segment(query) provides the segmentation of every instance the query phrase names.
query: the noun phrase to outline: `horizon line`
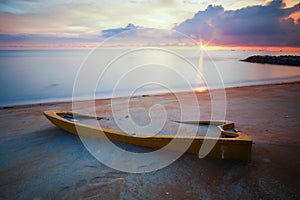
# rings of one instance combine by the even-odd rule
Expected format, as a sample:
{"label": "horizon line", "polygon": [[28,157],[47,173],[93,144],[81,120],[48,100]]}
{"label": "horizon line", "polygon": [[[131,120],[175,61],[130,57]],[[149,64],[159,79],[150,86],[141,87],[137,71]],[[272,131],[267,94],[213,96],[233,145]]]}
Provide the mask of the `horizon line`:
{"label": "horizon line", "polygon": [[[268,46],[234,45],[197,45],[175,44],[168,44],[170,45],[162,44],[116,44],[112,45],[103,45],[102,48],[113,49],[127,48],[138,47],[154,47],[179,48],[187,49],[192,48],[201,48],[208,51],[215,50],[242,50],[265,51],[275,51],[296,52],[300,52],[300,46]],[[91,43],[74,43],[71,45],[67,43],[65,44],[54,44],[50,45],[42,44],[38,44],[34,45],[30,44],[22,44],[0,45],[0,50],[94,50],[100,47],[102,43],[93,42]]]}

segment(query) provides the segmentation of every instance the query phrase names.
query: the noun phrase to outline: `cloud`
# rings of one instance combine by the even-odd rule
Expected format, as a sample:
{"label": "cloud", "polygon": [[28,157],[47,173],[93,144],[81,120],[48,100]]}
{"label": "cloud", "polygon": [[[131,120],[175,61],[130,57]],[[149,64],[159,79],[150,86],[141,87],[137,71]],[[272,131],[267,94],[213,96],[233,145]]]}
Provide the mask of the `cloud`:
{"label": "cloud", "polygon": [[[102,30],[100,37],[105,41],[102,45],[114,46],[118,45],[133,46],[137,45],[140,46],[145,46],[167,45],[172,46],[184,43],[190,42],[191,45],[191,39],[181,34],[174,30],[166,29],[146,28],[132,24],[129,24],[125,27]],[[198,44],[194,41],[192,41],[194,45]]]}
{"label": "cloud", "polygon": [[300,19],[295,24],[294,20],[288,17],[293,13],[300,10],[300,4],[294,6],[290,8],[284,8],[284,3],[280,0],[275,0],[264,6],[252,6],[232,11],[227,11],[221,6],[208,6],[206,10],[197,12],[193,18],[186,20],[173,28],[176,30],[186,34],[198,40],[202,40],[210,44],[219,45],[233,45],[256,46],[300,46]]}
{"label": "cloud", "polygon": [[[13,1],[0,1],[0,43],[11,45],[13,42],[22,43],[55,43],[59,45],[65,43],[84,43],[101,42],[109,37],[119,35],[113,42],[130,43],[142,41],[146,44],[162,43],[169,44],[187,44],[189,40],[175,31],[181,32],[197,40],[201,40],[209,45],[246,46],[300,46],[300,23],[299,18],[290,18],[300,11],[300,4],[285,8],[283,1],[275,0],[263,6],[264,0],[254,0],[249,3],[242,1],[228,0],[224,1],[216,0],[215,3],[222,3],[222,6],[206,5],[212,1],[207,0],[199,2],[192,0],[173,0],[171,4],[167,4],[165,0],[132,0],[123,4],[107,0],[98,1],[94,0],[82,1],[66,1],[62,3],[58,0],[40,2],[40,1],[21,0]],[[245,7],[237,10],[226,10],[233,7]],[[191,17],[198,9],[204,9],[199,11]]]}
{"label": "cloud", "polygon": [[135,30],[139,28],[144,28],[140,26],[136,26],[133,24],[129,23],[126,27],[122,28],[120,28],[106,29],[101,31],[101,36],[107,38],[105,37],[110,37],[121,33],[123,32],[127,32]]}
{"label": "cloud", "polygon": [[177,0],[172,3],[166,3],[165,1],[155,0],[130,1],[116,0],[112,1],[108,0],[79,0],[75,1],[67,0],[44,0],[36,1],[18,0],[0,1],[0,33],[5,34],[48,34],[70,36],[76,36],[76,34],[82,34],[99,33],[99,30],[108,29],[114,27],[121,27],[129,23],[137,24],[151,28],[160,28],[170,29],[174,24],[187,18],[193,15],[200,7],[194,6],[184,3],[180,0]]}
{"label": "cloud", "polygon": [[87,36],[85,35],[74,37],[59,37],[50,35],[38,34],[19,34],[15,35],[5,34],[0,34],[0,49],[89,49],[97,47],[103,40],[103,38],[100,38],[99,35],[91,35]]}
{"label": "cloud", "polygon": [[15,35],[5,34],[0,34],[0,41],[1,43],[22,42],[67,42],[101,42],[102,40],[99,36],[95,35],[91,35],[87,36],[85,35],[77,37],[61,37],[53,36],[49,35],[49,36],[41,34],[19,34]]}

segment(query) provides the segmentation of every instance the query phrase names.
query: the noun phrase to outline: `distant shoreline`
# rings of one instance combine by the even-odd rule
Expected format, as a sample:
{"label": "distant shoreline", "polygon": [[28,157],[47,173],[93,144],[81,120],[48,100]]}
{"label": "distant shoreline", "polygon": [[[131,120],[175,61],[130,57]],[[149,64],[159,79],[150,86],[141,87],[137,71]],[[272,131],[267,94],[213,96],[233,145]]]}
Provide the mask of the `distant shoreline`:
{"label": "distant shoreline", "polygon": [[[15,104],[0,106],[0,110],[12,109],[23,108],[27,108],[41,106],[49,106],[54,105],[67,104],[72,103],[72,100],[68,100],[66,99],[64,100],[59,101],[52,100],[54,101],[35,102],[22,104]],[[267,84],[247,85],[239,86],[227,87],[223,89],[227,90],[230,89],[247,88],[271,86],[278,85],[287,85],[300,84],[300,81],[292,81],[290,82],[271,83]],[[138,95],[136,97],[162,96],[168,95],[171,93],[156,93],[152,94]],[[106,98],[96,98],[95,101],[110,100],[112,99],[108,97]],[[175,93],[187,93],[192,91],[178,91]],[[88,100],[86,99],[80,99],[82,100],[77,100],[77,102],[83,102]],[[215,88],[213,89],[210,90],[216,90],[221,89],[223,88]],[[121,96],[119,97],[115,97],[118,98],[124,98],[127,96]]]}
{"label": "distant shoreline", "polygon": [[282,65],[295,66],[300,66],[300,56],[286,55],[275,56],[265,55],[264,56],[260,55],[254,55],[240,61],[255,63],[270,64]]}

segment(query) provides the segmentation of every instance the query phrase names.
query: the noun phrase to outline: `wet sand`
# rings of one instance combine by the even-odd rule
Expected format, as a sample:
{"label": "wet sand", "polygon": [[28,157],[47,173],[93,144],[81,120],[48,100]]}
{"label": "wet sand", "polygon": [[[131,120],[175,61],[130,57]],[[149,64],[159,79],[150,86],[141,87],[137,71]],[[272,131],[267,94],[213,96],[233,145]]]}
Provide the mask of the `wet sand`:
{"label": "wet sand", "polygon": [[[254,142],[251,162],[245,163],[208,158],[200,159],[194,155],[186,154],[167,167],[150,173],[138,174],[129,174],[112,169],[99,162],[86,150],[79,137],[71,135],[53,126],[42,114],[44,110],[52,109],[71,110],[71,103],[64,103],[24,106],[4,109],[0,109],[0,128],[1,132],[0,145],[0,198],[7,199],[76,199],[188,199],[300,199],[300,137],[299,133],[300,127],[300,83],[290,83],[226,89],[227,101],[227,110],[226,119],[235,122],[237,129],[252,136]],[[137,113],[141,106],[147,107],[154,103],[162,103],[171,114],[176,117],[177,102],[173,95],[156,95],[139,97],[132,103]],[[210,98],[208,93],[198,93],[198,97],[201,108],[201,118],[207,118],[210,113]],[[110,100],[98,100],[96,104],[99,115],[110,115]],[[184,93],[185,99],[188,104],[189,94]]]}

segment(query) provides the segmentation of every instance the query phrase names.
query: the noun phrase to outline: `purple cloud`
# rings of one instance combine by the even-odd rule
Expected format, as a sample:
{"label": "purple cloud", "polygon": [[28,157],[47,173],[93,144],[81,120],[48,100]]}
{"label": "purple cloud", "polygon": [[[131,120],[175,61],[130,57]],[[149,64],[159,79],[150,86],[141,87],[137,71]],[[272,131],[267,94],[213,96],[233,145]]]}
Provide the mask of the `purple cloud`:
{"label": "purple cloud", "polygon": [[300,4],[290,8],[283,8],[284,6],[281,0],[275,0],[268,5],[264,6],[252,6],[233,11],[225,11],[222,6],[210,6],[204,11],[200,11],[194,15],[193,19],[188,19],[173,28],[176,30],[186,34],[199,40],[199,39],[210,42],[211,44],[224,45],[276,46],[300,46],[300,21],[298,18],[298,23],[294,23],[294,20],[287,17],[292,13],[300,10]]}
{"label": "purple cloud", "polygon": [[[66,34],[56,34],[34,33],[30,34],[22,33],[16,34],[3,32],[0,36],[0,48],[12,47],[25,43],[29,46],[40,43],[44,45],[50,44],[51,47],[54,44],[61,45],[75,43],[97,43],[105,41],[109,37],[119,35],[115,37],[109,41],[114,44],[123,43],[128,44],[139,43],[146,44],[187,45],[191,44],[191,40],[175,32],[178,31],[198,40],[202,40],[209,45],[240,46],[289,46],[300,47],[300,19],[295,20],[288,17],[293,13],[300,11],[300,4],[294,6],[290,8],[284,8],[284,3],[280,0],[275,0],[268,5],[252,6],[236,10],[226,10],[221,6],[208,6],[206,10],[197,12],[193,17],[182,22],[177,25],[172,29],[145,28],[130,23],[123,27],[102,30],[101,32],[88,34],[77,32],[73,36]],[[18,26],[11,23],[5,23],[14,26]],[[13,16],[9,14],[8,19]],[[56,23],[52,26],[56,27]]]}
{"label": "purple cloud", "polygon": [[135,30],[139,28],[143,28],[139,26],[135,26],[134,24],[129,23],[126,27],[122,28],[121,26],[121,28],[117,28],[102,30],[101,32],[101,36],[107,38],[105,37],[110,37],[123,32],[128,31],[132,31],[131,33],[135,32],[132,30]]}

